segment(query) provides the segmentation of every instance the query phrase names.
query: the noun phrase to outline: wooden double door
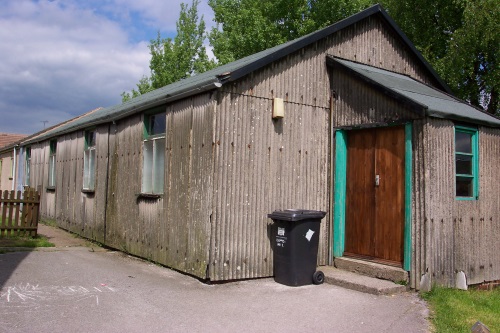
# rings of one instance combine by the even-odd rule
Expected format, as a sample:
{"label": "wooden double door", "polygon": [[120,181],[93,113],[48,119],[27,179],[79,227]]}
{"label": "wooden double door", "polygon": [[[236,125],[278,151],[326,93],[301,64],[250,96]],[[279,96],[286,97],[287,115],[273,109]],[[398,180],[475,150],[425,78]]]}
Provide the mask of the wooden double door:
{"label": "wooden double door", "polygon": [[345,248],[344,255],[371,260],[397,266],[402,265],[403,259],[404,234],[405,154],[405,128],[401,127],[380,128],[349,131],[347,137],[347,170],[345,240]]}

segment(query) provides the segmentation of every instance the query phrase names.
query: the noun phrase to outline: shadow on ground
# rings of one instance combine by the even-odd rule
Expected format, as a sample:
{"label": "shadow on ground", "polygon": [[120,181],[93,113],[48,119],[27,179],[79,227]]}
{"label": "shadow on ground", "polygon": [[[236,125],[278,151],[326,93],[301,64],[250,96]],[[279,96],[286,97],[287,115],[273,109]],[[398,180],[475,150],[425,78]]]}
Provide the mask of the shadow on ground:
{"label": "shadow on ground", "polygon": [[0,291],[6,283],[13,274],[19,265],[26,257],[30,255],[31,251],[25,251],[9,252],[9,249],[6,250],[0,249]]}

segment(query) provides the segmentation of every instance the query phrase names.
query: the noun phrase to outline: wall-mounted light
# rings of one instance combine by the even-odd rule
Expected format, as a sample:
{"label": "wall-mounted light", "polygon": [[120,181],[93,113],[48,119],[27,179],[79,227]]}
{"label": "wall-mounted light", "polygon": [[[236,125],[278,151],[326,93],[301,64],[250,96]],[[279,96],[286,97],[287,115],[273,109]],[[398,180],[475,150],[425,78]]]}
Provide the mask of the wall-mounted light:
{"label": "wall-mounted light", "polygon": [[273,101],[273,111],[272,118],[275,119],[283,118],[284,116],[284,102],[282,98],[274,98]]}

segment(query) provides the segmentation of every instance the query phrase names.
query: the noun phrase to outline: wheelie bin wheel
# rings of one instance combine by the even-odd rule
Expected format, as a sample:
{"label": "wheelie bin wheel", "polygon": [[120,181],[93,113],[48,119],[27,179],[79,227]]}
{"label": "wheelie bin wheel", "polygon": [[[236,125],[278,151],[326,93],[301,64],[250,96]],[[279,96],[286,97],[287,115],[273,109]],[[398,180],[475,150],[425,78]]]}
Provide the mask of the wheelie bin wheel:
{"label": "wheelie bin wheel", "polygon": [[321,271],[316,271],[313,275],[313,282],[315,285],[319,285],[323,283],[324,281],[324,273]]}

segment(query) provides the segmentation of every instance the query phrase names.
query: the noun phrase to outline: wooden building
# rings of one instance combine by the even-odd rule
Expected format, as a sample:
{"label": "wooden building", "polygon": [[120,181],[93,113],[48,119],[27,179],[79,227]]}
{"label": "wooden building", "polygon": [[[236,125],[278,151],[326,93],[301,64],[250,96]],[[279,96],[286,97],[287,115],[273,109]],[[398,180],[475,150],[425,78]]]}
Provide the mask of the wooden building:
{"label": "wooden building", "polygon": [[27,137],[26,135],[20,134],[0,133],[0,190],[15,190],[15,183],[14,178],[16,166],[15,152],[16,150],[16,143]]}
{"label": "wooden building", "polygon": [[448,88],[389,16],[377,5],[317,32],[145,94],[126,103],[95,111],[21,143],[31,153],[31,186],[42,188],[41,214],[56,221],[60,227],[110,246],[202,278],[214,281],[273,276],[272,222],[266,214],[280,209],[299,208],[327,211],[321,227],[318,265],[333,265],[336,257],[351,256],[398,266],[408,272],[411,288],[420,289],[422,280],[454,287],[457,273],[465,274],[468,285],[500,279],[500,184],[497,169],[500,162],[500,120],[451,96]]}

